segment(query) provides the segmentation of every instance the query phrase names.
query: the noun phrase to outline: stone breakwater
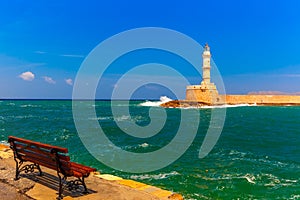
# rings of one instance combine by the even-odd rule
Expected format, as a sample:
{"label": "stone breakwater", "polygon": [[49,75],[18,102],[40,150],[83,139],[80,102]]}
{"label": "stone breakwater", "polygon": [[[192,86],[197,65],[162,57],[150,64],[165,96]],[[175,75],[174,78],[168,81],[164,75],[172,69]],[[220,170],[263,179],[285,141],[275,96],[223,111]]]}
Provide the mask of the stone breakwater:
{"label": "stone breakwater", "polygon": [[248,104],[253,105],[276,106],[300,106],[300,96],[292,95],[218,95],[218,97],[213,99],[218,99],[218,102],[214,102],[213,100],[206,98],[197,98],[197,100],[175,100],[171,101],[161,104],[162,107],[176,108],[197,107],[210,106],[219,105],[217,106],[226,105],[231,105]]}
{"label": "stone breakwater", "polygon": [[223,98],[221,94],[220,96],[224,99],[225,96],[225,103],[228,104],[232,105],[237,104],[248,104],[267,105],[300,105],[300,96],[292,95],[223,95]]}
{"label": "stone breakwater", "polygon": [[211,105],[204,102],[193,101],[179,100],[174,100],[172,101],[171,101],[164,103],[160,105],[161,107],[172,108],[183,108],[194,107],[199,108],[204,106],[208,106]]}

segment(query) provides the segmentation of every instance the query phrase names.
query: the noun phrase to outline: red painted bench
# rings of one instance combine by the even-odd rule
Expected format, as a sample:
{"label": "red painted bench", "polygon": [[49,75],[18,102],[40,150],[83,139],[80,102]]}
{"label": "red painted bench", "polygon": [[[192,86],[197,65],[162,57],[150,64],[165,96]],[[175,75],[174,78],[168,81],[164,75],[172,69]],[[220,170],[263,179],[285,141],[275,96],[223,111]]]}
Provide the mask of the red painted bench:
{"label": "red painted bench", "polygon": [[[69,149],[56,146],[41,143],[12,136],[8,136],[8,142],[10,143],[10,147],[14,153],[14,159],[16,163],[16,169],[15,180],[18,180],[20,172],[24,171],[26,173],[33,172],[36,168],[42,176],[42,171],[40,165],[51,169],[56,170],[59,180],[58,195],[57,199],[62,199],[62,194],[65,187],[67,187],[69,190],[78,189],[81,184],[84,189],[84,193],[88,193],[84,178],[89,176],[90,173],[96,171],[96,169],[76,163],[70,161],[70,158],[67,154]],[[77,179],[73,180],[67,181],[67,177],[74,177]],[[24,164],[24,162],[30,162],[34,164]]]}

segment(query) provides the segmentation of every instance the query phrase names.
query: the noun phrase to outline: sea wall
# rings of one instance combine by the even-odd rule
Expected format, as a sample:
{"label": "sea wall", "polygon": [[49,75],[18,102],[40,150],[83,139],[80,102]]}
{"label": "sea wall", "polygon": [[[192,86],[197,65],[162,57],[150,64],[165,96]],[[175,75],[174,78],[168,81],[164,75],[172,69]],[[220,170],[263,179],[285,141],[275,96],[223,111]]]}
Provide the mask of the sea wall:
{"label": "sea wall", "polygon": [[217,95],[219,96],[215,99],[219,100],[216,102],[212,102],[212,98],[209,96],[204,96],[204,98],[200,95],[199,94],[206,94],[204,93],[199,93],[198,92],[198,96],[192,96],[187,100],[175,100],[171,101],[161,104],[162,107],[173,108],[199,107],[207,106],[212,105],[224,105],[251,104],[271,106],[288,106],[286,105],[295,106],[300,106],[300,96],[278,95]]}
{"label": "sea wall", "polygon": [[[188,86],[186,90],[186,97],[185,101],[180,101],[180,103],[188,104],[188,102],[200,102],[201,104],[212,105],[222,105],[227,104],[231,105],[240,104],[246,104],[269,105],[300,105],[300,95],[219,95],[217,90],[204,89],[200,86]],[[179,107],[186,107],[186,105],[182,106]],[[176,104],[178,102],[172,102]]]}
{"label": "sea wall", "polygon": [[270,104],[271,105],[300,105],[300,96],[292,95],[219,95],[222,96],[221,98],[225,99],[226,104],[251,104],[266,105]]}

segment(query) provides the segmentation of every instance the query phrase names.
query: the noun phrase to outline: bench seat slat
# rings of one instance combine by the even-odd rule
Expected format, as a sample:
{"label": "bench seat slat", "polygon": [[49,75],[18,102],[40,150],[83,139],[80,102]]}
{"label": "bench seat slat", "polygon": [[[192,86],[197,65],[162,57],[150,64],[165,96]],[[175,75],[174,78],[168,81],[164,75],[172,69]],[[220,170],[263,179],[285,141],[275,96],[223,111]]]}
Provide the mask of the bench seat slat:
{"label": "bench seat slat", "polygon": [[[17,148],[16,147],[17,154],[21,153],[26,154],[32,154],[33,156],[38,155],[45,157],[45,159],[47,159],[51,158],[55,159],[55,154],[52,153],[48,151],[44,151],[40,149],[36,148],[29,147],[23,148],[19,148],[21,147],[16,146]],[[66,161],[70,161],[70,157],[65,155],[59,154],[58,155],[59,159],[62,160]]]}
{"label": "bench seat slat", "polygon": [[[55,154],[52,154],[47,152],[39,153],[41,152],[31,151],[27,149],[17,149],[17,152],[16,152],[19,156],[19,154],[28,155],[29,155],[33,157],[36,157],[38,159],[50,160],[55,162]],[[70,157],[68,156],[62,155],[58,155],[58,158],[62,161],[70,161]]]}
{"label": "bench seat slat", "polygon": [[40,147],[40,146],[33,144],[28,144],[16,142],[13,144],[15,144],[15,148],[22,149],[26,149],[34,151],[48,152],[50,153],[53,148],[52,149]]}
{"label": "bench seat slat", "polygon": [[54,155],[48,154],[42,154],[35,152],[27,151],[22,149],[18,149],[20,150],[17,150],[17,156],[20,156],[31,157],[37,160],[44,160],[50,162],[55,162],[55,159]]}
{"label": "bench seat slat", "polygon": [[79,164],[74,162],[70,162],[71,166],[72,169],[76,170],[80,170],[92,172],[96,170],[97,169],[93,168]]}
{"label": "bench seat slat", "polygon": [[87,176],[92,172],[96,171],[96,169],[94,168],[88,167],[74,162],[70,162],[72,171],[73,171],[75,177],[78,177]]}
{"label": "bench seat slat", "polygon": [[47,148],[43,148],[39,146],[32,144],[27,144],[15,142],[14,145],[15,143],[15,148],[20,149],[24,149],[32,151],[41,152],[46,152],[51,153],[51,149],[52,150],[59,153],[61,155],[68,154],[66,153],[61,152],[54,148],[49,149]]}
{"label": "bench seat slat", "polygon": [[26,155],[22,155],[20,156],[22,160],[31,162],[37,164],[41,165],[54,170],[57,170],[56,164],[52,162],[44,162],[46,161],[39,159],[41,160],[39,160],[34,157],[33,157]]}
{"label": "bench seat slat", "polygon": [[29,144],[41,147],[47,149],[55,149],[59,152],[64,153],[68,153],[68,149],[66,148],[64,148],[56,146],[45,144],[38,142],[33,141],[20,138],[15,137],[13,136],[9,136],[9,143],[10,141],[10,140],[19,142],[21,145],[21,143],[25,144]]}
{"label": "bench seat slat", "polygon": [[[57,170],[57,165],[55,161],[56,160],[48,160],[51,159],[50,157],[47,159],[46,157],[40,156],[36,154],[30,153],[25,154],[21,153],[19,153],[20,159],[24,161],[29,161],[52,169]],[[61,160],[60,163],[62,169],[68,176],[72,176],[72,170],[70,167],[70,162]]]}
{"label": "bench seat slat", "polygon": [[30,154],[30,155],[32,154],[38,156],[45,157],[45,159],[49,159],[48,160],[52,158],[54,159],[55,157],[55,155],[50,153],[51,152],[42,151],[38,149],[26,149],[16,148],[16,153],[19,154]]}

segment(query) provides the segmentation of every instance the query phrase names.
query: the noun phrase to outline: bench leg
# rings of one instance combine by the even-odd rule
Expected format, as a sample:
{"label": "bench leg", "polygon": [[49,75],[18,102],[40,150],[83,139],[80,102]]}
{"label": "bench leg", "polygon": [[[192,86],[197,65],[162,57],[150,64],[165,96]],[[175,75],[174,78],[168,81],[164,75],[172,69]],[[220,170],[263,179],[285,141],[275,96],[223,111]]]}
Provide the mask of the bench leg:
{"label": "bench leg", "polygon": [[39,172],[39,176],[42,176],[42,171],[39,164],[35,164],[35,165]]}
{"label": "bench leg", "polygon": [[59,172],[57,173],[59,180],[58,197],[57,198],[58,200],[62,199],[63,185],[62,181],[63,181],[62,177],[60,176]]}
{"label": "bench leg", "polygon": [[88,193],[86,185],[84,179],[86,177],[82,177],[82,184],[84,188],[84,192],[82,193],[87,194]]}
{"label": "bench leg", "polygon": [[23,170],[26,173],[34,172],[34,169],[38,169],[39,173],[39,175],[42,175],[42,173],[41,169],[39,165],[34,163],[35,164],[29,164],[22,166],[23,165],[23,161],[19,161],[19,162],[15,159],[16,164],[15,179],[15,180],[19,180],[19,175]]}
{"label": "bench leg", "polygon": [[[74,180],[67,181],[65,187],[67,187],[69,191],[74,191],[72,190],[78,191],[76,190],[81,189],[81,191],[83,194],[87,194],[88,192],[85,182],[85,177],[79,178],[81,177],[78,177]],[[82,186],[83,186],[84,190],[82,191],[83,190],[79,187]]]}
{"label": "bench leg", "polygon": [[88,194],[88,191],[85,182],[85,178],[88,176],[84,176],[81,178],[78,177],[77,179],[73,180],[67,181],[67,177],[65,176],[63,176],[63,178],[59,172],[57,173],[59,180],[58,196],[57,199],[60,200],[63,198],[62,195],[65,187],[67,187],[69,191],[75,190],[79,189],[79,185],[82,185],[84,187],[84,191],[81,192],[84,194]]}
{"label": "bench leg", "polygon": [[15,179],[13,180],[18,180],[19,179],[20,169],[19,171],[20,166],[24,163],[20,161],[20,164],[15,158],[16,166],[15,175]]}

